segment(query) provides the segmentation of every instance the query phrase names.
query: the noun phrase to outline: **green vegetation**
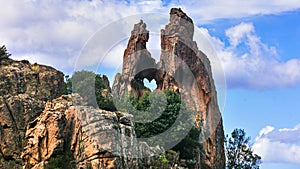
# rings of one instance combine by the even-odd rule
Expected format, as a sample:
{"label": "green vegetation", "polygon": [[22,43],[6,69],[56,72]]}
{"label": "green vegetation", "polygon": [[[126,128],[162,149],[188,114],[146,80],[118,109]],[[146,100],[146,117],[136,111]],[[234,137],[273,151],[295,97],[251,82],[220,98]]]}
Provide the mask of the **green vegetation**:
{"label": "green vegetation", "polygon": [[166,164],[169,162],[166,157],[166,154],[161,154],[158,158],[158,159],[161,163]]}
{"label": "green vegetation", "polygon": [[134,98],[132,100],[132,105],[136,108],[134,109],[138,110],[143,113],[143,117],[147,118],[147,116],[151,116],[150,112],[155,113],[160,112],[161,114],[158,118],[150,122],[144,123],[136,123],[136,133],[137,137],[144,138],[148,138],[154,136],[163,132],[170,128],[171,126],[175,121],[178,117],[180,108],[181,108],[181,102],[180,95],[174,92],[168,90],[164,92],[167,100],[167,104],[165,106],[164,101],[165,101],[159,93],[153,95],[152,104],[155,105],[152,110],[151,108],[151,104],[149,99],[150,93],[151,92],[145,92],[145,93],[140,99]]}
{"label": "green vegetation", "polygon": [[178,152],[180,152],[180,158],[185,159],[192,159],[197,156],[196,155],[197,151],[199,151],[201,144],[200,146],[199,140],[200,132],[200,128],[193,126],[192,128],[184,139],[174,147],[172,149]]}
{"label": "green vegetation", "polygon": [[50,159],[47,165],[45,165],[45,169],[74,169],[76,167],[75,164],[74,158],[71,152],[69,151],[67,151],[61,154],[56,155],[50,158]]}
{"label": "green vegetation", "polygon": [[63,93],[67,94],[71,94],[72,92],[72,82],[69,75],[65,75],[65,86],[66,84],[65,88],[65,92]]}
{"label": "green vegetation", "polygon": [[169,150],[164,153],[165,154],[158,155],[160,156],[155,157],[155,161],[154,162],[151,166],[145,166],[140,168],[150,168],[150,167],[154,169],[166,169],[175,168],[175,165],[178,164],[179,160],[179,153],[176,152],[172,150]]}
{"label": "green vegetation", "polygon": [[8,53],[6,48],[4,44],[1,48],[0,46],[0,65],[8,65],[10,60],[9,57],[12,55]]}
{"label": "green vegetation", "polygon": [[8,53],[5,45],[3,45],[0,49],[0,60],[7,59],[12,55]]}
{"label": "green vegetation", "polygon": [[231,133],[231,137],[226,139],[225,142],[227,161],[227,168],[230,169],[259,169],[259,165],[261,162],[261,157],[253,153],[253,152],[249,144],[250,138],[251,137],[247,137],[245,131],[241,129],[236,129]]}
{"label": "green vegetation", "polygon": [[0,155],[0,167],[1,169],[3,168],[7,169],[5,168],[14,169],[22,169],[21,163],[22,163],[20,160],[16,159],[12,159],[6,160],[2,157]]}
{"label": "green vegetation", "polygon": [[82,70],[83,71],[79,71],[75,72],[71,78],[67,75],[66,77],[65,75],[66,82],[66,86],[65,93],[69,94],[72,93],[77,93],[81,95],[88,103],[90,105],[95,107],[99,106],[99,108],[106,110],[113,111],[117,110],[116,109],[113,103],[112,96],[110,96],[109,88],[110,87],[105,84],[101,75],[97,74],[93,72]]}
{"label": "green vegetation", "polygon": [[[135,122],[135,128],[136,136],[139,138],[149,138],[156,135],[160,134],[173,127],[175,132],[176,131],[182,134],[186,133],[186,128],[192,125],[192,128],[182,141],[181,141],[174,147],[172,149],[180,153],[180,157],[184,159],[192,159],[195,155],[196,151],[200,150],[200,144],[198,143],[200,131],[200,129],[193,125],[194,122],[192,118],[193,111],[187,108],[184,102],[182,102],[179,94],[169,90],[162,92],[146,92],[139,99],[131,95],[121,98],[124,100],[118,102],[118,107],[122,111],[126,111],[139,116],[143,118],[148,119],[155,113],[160,112],[160,116],[151,122],[141,123]],[[170,142],[174,138],[179,137],[179,138],[183,137],[172,133],[172,134],[168,140],[161,140],[162,143],[166,142]],[[176,127],[172,126],[177,118],[181,119]],[[162,162],[166,162],[164,159]]]}

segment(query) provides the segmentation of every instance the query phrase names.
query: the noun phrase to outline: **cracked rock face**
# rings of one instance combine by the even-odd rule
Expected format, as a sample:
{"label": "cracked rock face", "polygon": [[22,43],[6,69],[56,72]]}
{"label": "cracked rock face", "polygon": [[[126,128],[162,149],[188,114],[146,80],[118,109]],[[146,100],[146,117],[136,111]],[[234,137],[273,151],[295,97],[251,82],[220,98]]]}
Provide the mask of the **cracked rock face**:
{"label": "cracked rock face", "polygon": [[152,151],[164,151],[157,148],[152,148],[142,143],[138,143],[135,139],[135,134],[132,120],[132,115],[125,113],[118,112],[118,113],[98,109],[88,106],[78,94],[72,95],[64,95],[59,98],[47,103],[46,108],[40,116],[27,126],[26,136],[27,144],[22,153],[22,157],[25,169],[36,168],[43,168],[54,154],[56,154],[67,151],[71,151],[75,160],[76,168],[89,169],[99,169],[97,168],[113,169],[140,168],[139,164],[144,162],[140,160],[151,161],[151,158],[145,159],[137,159],[131,158],[131,154],[141,151],[147,151],[150,156]]}
{"label": "cracked rock face", "polygon": [[137,97],[142,96],[145,90],[150,90],[145,87],[144,88],[143,79],[146,78],[150,81],[155,78],[156,66],[155,59],[152,58],[150,52],[146,48],[146,43],[149,38],[149,32],[146,28],[146,24],[141,20],[140,22],[134,25],[134,29],[132,30],[131,35],[127,47],[124,52],[123,61],[122,74],[116,74],[115,79],[112,89],[114,97],[122,96],[124,94],[128,92],[133,92]]}
{"label": "cracked rock face", "polygon": [[160,90],[171,89],[169,90],[177,91],[182,94],[189,107],[198,112],[194,116],[196,125],[202,129],[200,136],[199,142],[203,144],[204,151],[198,154],[198,167],[205,168],[225,168],[224,141],[224,134],[221,113],[220,113],[217,101],[217,95],[211,70],[210,63],[206,55],[199,50],[196,43],[193,39],[194,26],[192,20],[180,9],[173,8],[170,12],[170,23],[161,30],[161,49],[162,51],[159,64],[160,69],[163,74],[158,75],[157,85]]}
{"label": "cracked rock face", "polygon": [[[141,159],[132,158],[132,154],[139,155],[140,151],[144,155],[152,156],[165,151],[159,147],[150,147],[145,143],[136,141],[132,116],[127,113],[116,113],[90,107],[79,95],[62,95],[62,90],[64,86],[62,73],[50,67],[36,64],[33,65],[26,61],[18,61],[8,60],[5,64],[0,67],[1,88],[0,105],[0,168],[31,168],[39,169],[44,168],[52,157],[65,152],[70,152],[74,158],[76,167],[84,169],[113,168],[121,169],[128,168],[148,168],[153,165],[155,158],[150,157]],[[103,75],[103,80],[105,85],[109,86],[108,79]],[[110,95],[110,89],[106,91],[106,95]],[[60,97],[51,101],[51,99],[56,97]]]}
{"label": "cracked rock face", "polygon": [[17,61],[9,60],[10,64],[1,65],[0,70],[0,96],[11,95],[26,94],[33,98],[40,100],[47,101],[59,97],[62,93],[64,82],[64,77],[63,73],[49,66],[42,65],[36,64],[31,64],[27,61]]}
{"label": "cracked rock face", "polygon": [[63,73],[48,66],[35,64],[31,64],[27,61],[14,61],[8,58],[5,62],[1,62],[0,69],[0,162],[0,168],[9,168],[12,163],[16,164],[16,167],[21,165],[22,161],[20,157],[23,148],[26,143],[25,135],[27,123],[28,124],[41,114],[45,106],[46,101],[59,96],[62,94],[63,84]]}
{"label": "cracked rock face", "polygon": [[196,42],[193,41],[194,27],[192,19],[185,14],[180,8],[172,8],[170,12],[170,21],[161,32],[161,54],[159,62],[157,64],[146,49],[146,43],[149,37],[149,32],[146,28],[146,24],[142,22],[135,24],[126,49],[124,53],[122,74],[116,74],[114,84],[112,90],[115,96],[120,96],[127,92],[132,93],[138,97],[142,96],[143,92],[148,89],[144,86],[143,81],[145,77],[150,81],[155,79],[157,86],[157,90],[161,91],[166,90],[171,90],[180,93],[190,109],[194,110],[198,113],[194,115],[195,124],[201,129],[199,141],[204,149],[194,158],[197,162],[196,168],[217,168],[215,169],[225,168],[224,141],[224,134],[221,114],[217,102],[217,95],[212,75],[210,63],[206,55],[198,49]]}

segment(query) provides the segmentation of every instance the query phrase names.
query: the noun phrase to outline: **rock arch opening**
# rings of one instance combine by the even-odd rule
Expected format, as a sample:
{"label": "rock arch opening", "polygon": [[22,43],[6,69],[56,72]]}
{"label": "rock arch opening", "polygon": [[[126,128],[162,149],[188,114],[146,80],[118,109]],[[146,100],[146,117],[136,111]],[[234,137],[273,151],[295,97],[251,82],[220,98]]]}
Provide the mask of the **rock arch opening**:
{"label": "rock arch opening", "polygon": [[152,91],[154,91],[157,87],[156,80],[154,79],[150,81],[146,78],[143,79],[144,86],[148,88]]}

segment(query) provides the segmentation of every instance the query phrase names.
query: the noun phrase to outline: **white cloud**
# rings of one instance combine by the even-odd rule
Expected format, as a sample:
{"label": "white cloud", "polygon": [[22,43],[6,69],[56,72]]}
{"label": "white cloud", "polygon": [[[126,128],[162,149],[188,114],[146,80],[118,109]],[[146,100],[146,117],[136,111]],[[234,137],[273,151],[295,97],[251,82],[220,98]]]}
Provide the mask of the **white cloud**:
{"label": "white cloud", "polygon": [[235,47],[240,43],[241,43],[243,37],[250,37],[252,32],[254,32],[254,28],[252,24],[244,23],[242,23],[237,26],[230,28],[226,30],[226,36],[229,37],[229,40],[232,46]]}
{"label": "white cloud", "polygon": [[[41,61],[46,63],[50,60],[60,60],[65,66],[69,59],[76,57],[80,54],[81,49],[89,38],[99,29],[105,25],[122,17],[140,13],[138,7],[134,5],[129,5],[123,2],[117,1],[47,1],[19,1],[14,0],[0,3],[5,5],[0,12],[1,16],[0,21],[0,43],[6,45],[8,49],[13,55],[20,56],[23,58],[24,54],[37,54],[37,56],[28,55],[27,59],[33,62]],[[54,66],[63,70],[62,63],[53,65]],[[74,67],[74,63],[66,65],[69,67]],[[37,59],[37,57],[42,55],[44,56]]]}
{"label": "white cloud", "polygon": [[114,68],[122,67],[123,60],[119,58],[123,58],[124,50],[126,47],[126,43],[121,43],[117,45],[111,49],[103,59],[100,64],[104,66],[103,67],[107,66],[108,67],[116,67]]}
{"label": "white cloud", "polygon": [[190,13],[191,13],[192,17],[198,19],[194,21],[199,24],[204,21],[208,21],[221,18],[238,18],[245,17],[253,15],[270,14],[274,14],[286,11],[294,10],[299,8],[300,6],[299,0],[292,0],[288,1],[284,0],[275,0],[271,1],[267,0],[253,0],[249,1],[235,0],[226,1],[222,0],[201,0],[199,3],[199,0],[193,0],[189,1],[181,0],[173,0],[172,3],[177,4],[179,3],[182,8]]}
{"label": "white cloud", "polygon": [[252,148],[253,148],[254,152],[262,157],[263,162],[268,162],[295,163],[300,164],[300,124],[299,124],[293,128],[289,129],[288,128],[275,130],[275,128],[270,126],[268,126],[260,131],[260,133],[258,137],[256,137],[255,142]]}
{"label": "white cloud", "polygon": [[237,87],[261,89],[277,87],[289,87],[297,85],[300,83],[300,59],[292,59],[285,61],[280,61],[280,58],[275,47],[269,46],[262,41],[260,37],[256,34],[254,25],[251,23],[241,23],[230,28],[225,31],[227,37],[230,44],[228,45],[223,41],[210,35],[208,31],[201,27],[203,33],[205,33],[215,47],[216,51],[224,70],[228,87],[231,88]]}
{"label": "white cloud", "polygon": [[259,133],[259,137],[261,137],[271,132],[275,129],[273,126],[266,126],[266,127],[262,129]]}

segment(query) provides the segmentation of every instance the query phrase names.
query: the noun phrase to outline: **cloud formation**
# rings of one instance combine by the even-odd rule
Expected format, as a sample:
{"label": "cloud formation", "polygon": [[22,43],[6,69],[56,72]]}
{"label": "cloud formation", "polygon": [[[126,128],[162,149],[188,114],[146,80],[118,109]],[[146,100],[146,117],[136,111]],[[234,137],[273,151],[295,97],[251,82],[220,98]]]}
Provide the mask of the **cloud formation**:
{"label": "cloud formation", "polygon": [[[23,58],[26,54],[30,61],[34,62],[38,61],[45,64],[50,64],[49,63],[58,68],[63,69],[67,67],[74,67],[76,59],[85,43],[98,29],[111,22],[126,15],[132,15],[138,13],[137,7],[129,5],[125,2],[113,1],[59,1],[23,1],[11,0],[13,1],[3,2],[6,6],[0,12],[1,16],[6,16],[0,18],[0,30],[1,43],[6,44],[13,57],[19,58]],[[60,60],[60,62],[53,63],[51,60]],[[37,61],[35,56],[42,56]]]}
{"label": "cloud formation", "polygon": [[247,17],[252,15],[265,14],[274,14],[286,11],[289,11],[297,9],[300,7],[299,0],[292,0],[288,1],[282,0],[276,0],[272,1],[264,0],[255,0],[249,1],[233,0],[229,1],[219,0],[201,0],[201,2],[194,0],[189,1],[181,0],[174,0],[170,2],[174,4],[180,4],[184,10],[185,9],[189,10],[193,17],[194,18],[199,18],[199,20],[196,20],[196,23],[200,23],[198,22],[207,20],[208,21],[216,19],[227,18],[236,18]]}
{"label": "cloud formation", "polygon": [[253,148],[254,152],[261,156],[263,161],[263,162],[267,162],[290,163],[300,164],[300,124],[299,124],[292,128],[287,128],[275,130],[275,128],[271,126],[268,126],[262,129],[258,137],[256,137],[255,142],[252,148]]}
{"label": "cloud formation", "polygon": [[246,23],[242,22],[242,23],[227,29],[225,33],[229,42],[229,45],[222,41],[216,37],[212,37],[206,29],[201,28],[206,37],[211,41],[215,48],[215,49],[224,69],[228,87],[231,88],[240,87],[245,88],[262,89],[278,87],[290,87],[298,85],[300,82],[300,59],[293,59],[285,61],[280,61],[280,58],[275,47],[269,46],[262,41],[260,37],[256,34],[254,25],[251,23]]}

